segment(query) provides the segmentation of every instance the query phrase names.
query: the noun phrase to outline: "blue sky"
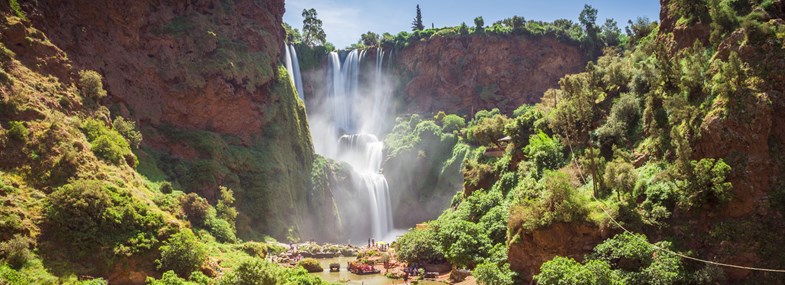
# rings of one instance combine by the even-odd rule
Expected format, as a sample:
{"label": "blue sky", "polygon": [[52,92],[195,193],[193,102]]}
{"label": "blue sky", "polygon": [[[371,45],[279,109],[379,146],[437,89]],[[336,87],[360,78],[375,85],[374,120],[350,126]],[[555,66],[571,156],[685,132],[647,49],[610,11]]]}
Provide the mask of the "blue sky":
{"label": "blue sky", "polygon": [[296,28],[302,29],[302,10],[306,8],[315,8],[321,20],[328,40],[338,48],[342,48],[358,41],[361,34],[370,31],[380,34],[384,32],[395,34],[401,31],[409,31],[415,14],[416,4],[420,5],[425,26],[430,27],[432,22],[436,27],[457,26],[463,21],[472,26],[474,17],[482,16],[487,26],[496,21],[516,15],[522,16],[527,19],[550,21],[560,18],[570,19],[576,22],[579,14],[585,4],[591,5],[598,10],[598,24],[603,24],[606,18],[614,18],[622,29],[628,20],[640,16],[645,16],[652,20],[657,21],[659,17],[659,0],[608,0],[604,1],[580,0],[510,0],[506,1],[494,0],[395,0],[286,0],[286,12],[283,20]]}

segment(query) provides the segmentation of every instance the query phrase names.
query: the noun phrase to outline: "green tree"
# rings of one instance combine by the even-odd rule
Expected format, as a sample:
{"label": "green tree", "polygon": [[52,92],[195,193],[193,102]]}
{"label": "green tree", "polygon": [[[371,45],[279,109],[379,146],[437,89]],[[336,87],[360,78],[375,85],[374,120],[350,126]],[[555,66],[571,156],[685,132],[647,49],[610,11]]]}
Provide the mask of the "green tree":
{"label": "green tree", "polygon": [[618,158],[607,163],[604,172],[603,182],[605,183],[606,187],[616,191],[619,200],[621,200],[621,193],[631,193],[635,186],[637,174],[636,174],[634,166],[630,163]]}
{"label": "green tree", "polygon": [[583,9],[579,15],[579,21],[584,28],[586,36],[584,43],[591,56],[595,56],[597,54],[598,36],[598,28],[596,22],[598,10],[587,4],[586,4]]}
{"label": "green tree", "polygon": [[629,40],[629,46],[633,47],[643,38],[649,35],[657,26],[657,22],[650,21],[648,17],[638,17],[633,21],[628,19],[628,26],[624,28]]}
{"label": "green tree", "polygon": [[134,149],[138,149],[142,141],[142,134],[136,129],[136,125],[134,121],[125,120],[123,117],[119,116],[118,115],[112,123],[113,128],[123,136]]}
{"label": "green tree", "polygon": [[617,23],[614,19],[610,18],[605,20],[605,22],[601,29],[600,35],[601,39],[605,46],[618,46],[620,42],[621,31]]}
{"label": "green tree", "polygon": [[104,98],[107,94],[106,90],[104,90],[102,82],[102,76],[98,72],[90,70],[83,70],[79,72],[79,87],[82,94],[84,96],[97,100]]}
{"label": "green tree", "polygon": [[195,193],[190,193],[180,197],[180,205],[188,220],[195,226],[200,227],[204,226],[206,219],[207,221],[210,206],[207,200],[199,196]]}
{"label": "green tree", "polygon": [[462,22],[460,26],[459,27],[458,31],[460,36],[464,37],[469,35],[469,29],[465,22]]}
{"label": "green tree", "polygon": [[477,280],[479,285],[510,285],[515,284],[514,280],[515,274],[510,268],[510,264],[505,263],[501,266],[492,262],[486,262],[478,265],[472,272],[472,274]]}
{"label": "green tree", "polygon": [[492,144],[498,146],[498,140],[505,136],[505,126],[511,121],[504,114],[497,114],[492,117],[486,118],[482,118],[475,127],[472,128],[471,135],[476,142],[480,145],[488,145]]}
{"label": "green tree", "polygon": [[417,5],[416,8],[416,15],[412,23],[412,31],[419,31],[424,30],[424,24],[423,26],[421,11],[419,5]]}
{"label": "green tree", "polygon": [[207,251],[204,245],[196,237],[191,230],[185,229],[171,236],[159,249],[161,253],[160,259],[156,260],[157,268],[162,271],[172,270],[180,276],[184,278],[189,275],[194,271],[200,268],[204,261],[207,255]]}
{"label": "green tree", "polygon": [[463,129],[466,125],[465,119],[457,115],[453,114],[450,114],[445,116],[442,120],[442,133],[451,133]]}
{"label": "green tree", "polygon": [[219,187],[220,193],[220,197],[218,202],[216,206],[217,217],[226,221],[231,225],[232,229],[234,229],[236,220],[238,213],[234,206],[235,200],[232,190],[226,187],[223,186]]}
{"label": "green tree", "polygon": [[322,27],[322,21],[317,18],[317,11],[313,8],[309,9],[303,9],[302,16],[304,17],[303,24],[303,43],[304,43],[312,47],[317,43],[324,45],[326,41],[326,35]]}
{"label": "green tree", "polygon": [[538,174],[542,174],[545,169],[557,169],[562,166],[564,162],[563,147],[556,138],[552,138],[541,131],[539,133],[530,137],[528,145],[524,148],[524,152],[528,158],[535,164]]}
{"label": "green tree", "polygon": [[439,245],[436,240],[436,232],[430,229],[420,229],[411,231],[398,238],[395,244],[395,251],[399,258],[407,262],[423,262],[436,263],[445,261],[444,256],[439,250]]}
{"label": "green tree", "polygon": [[361,43],[367,47],[377,46],[379,43],[379,35],[373,32],[369,31],[368,32],[361,35],[360,43]]}
{"label": "green tree", "polygon": [[286,41],[293,44],[300,43],[303,41],[303,37],[299,30],[284,22],[282,24],[286,33]]}
{"label": "green tree", "polygon": [[479,16],[474,19],[475,28],[475,32],[478,33],[483,33],[484,31],[484,20],[482,16]]}

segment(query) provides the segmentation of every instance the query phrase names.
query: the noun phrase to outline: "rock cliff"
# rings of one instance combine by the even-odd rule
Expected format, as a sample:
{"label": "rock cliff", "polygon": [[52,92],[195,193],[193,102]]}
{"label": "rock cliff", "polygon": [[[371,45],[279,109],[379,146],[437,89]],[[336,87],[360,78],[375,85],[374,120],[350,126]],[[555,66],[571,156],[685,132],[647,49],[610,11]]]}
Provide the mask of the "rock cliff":
{"label": "rock cliff", "polygon": [[[215,202],[219,184],[235,189],[239,206],[238,231],[247,237],[262,233],[283,237],[291,230],[300,231],[314,205],[322,205],[321,201],[309,204],[305,198],[311,190],[310,171],[313,161],[313,150],[302,104],[295,96],[278,65],[284,34],[281,24],[284,11],[284,0],[266,1],[44,1],[22,4],[32,24],[46,33],[53,44],[67,53],[76,70],[93,69],[104,75],[108,98],[102,103],[114,112],[137,121],[144,135],[138,170],[152,180],[170,180],[187,192],[196,192]],[[52,69],[50,73],[68,81],[62,70]],[[319,229],[308,225],[303,231]]]}
{"label": "rock cliff", "polygon": [[398,95],[402,103],[401,110],[405,113],[423,113],[443,111],[450,113],[470,114],[474,111],[497,108],[508,114],[523,103],[537,103],[544,92],[549,88],[558,87],[558,80],[565,75],[580,72],[586,64],[585,54],[576,46],[548,37],[477,35],[466,37],[436,37],[429,40],[417,42],[405,48],[393,55],[401,88]]}

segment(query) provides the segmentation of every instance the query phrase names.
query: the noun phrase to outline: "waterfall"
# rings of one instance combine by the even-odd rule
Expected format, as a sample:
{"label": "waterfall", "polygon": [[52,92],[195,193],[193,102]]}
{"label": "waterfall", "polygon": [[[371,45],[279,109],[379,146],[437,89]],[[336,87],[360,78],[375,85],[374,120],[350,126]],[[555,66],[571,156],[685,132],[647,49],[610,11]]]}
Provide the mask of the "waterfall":
{"label": "waterfall", "polygon": [[304,100],[304,94],[300,69],[299,63],[294,45],[288,45],[284,44],[285,56],[285,64],[291,81],[297,93],[301,100]]}
{"label": "waterfall", "polygon": [[[390,92],[384,90],[384,50],[378,49],[376,56],[376,64],[374,70],[364,71],[361,67],[366,54],[366,50],[353,50],[349,52],[332,52],[328,55],[325,92],[324,100],[318,109],[309,110],[309,121],[316,151],[320,154],[336,160],[348,163],[356,173],[355,190],[344,190],[343,200],[335,200],[339,210],[345,209],[342,219],[355,235],[353,239],[362,239],[370,237],[381,240],[394,230],[389,189],[386,178],[381,172],[384,144],[377,137],[382,130],[383,122],[387,117]],[[371,232],[358,232],[357,228],[361,228]]]}
{"label": "waterfall", "polygon": [[389,189],[385,176],[380,173],[383,156],[382,152],[383,144],[375,135],[369,134],[355,134],[341,136],[339,140],[339,156],[345,161],[349,163],[360,176],[363,185],[369,198],[368,202],[372,224],[372,236],[378,239],[385,237],[392,228],[392,213],[390,203]]}

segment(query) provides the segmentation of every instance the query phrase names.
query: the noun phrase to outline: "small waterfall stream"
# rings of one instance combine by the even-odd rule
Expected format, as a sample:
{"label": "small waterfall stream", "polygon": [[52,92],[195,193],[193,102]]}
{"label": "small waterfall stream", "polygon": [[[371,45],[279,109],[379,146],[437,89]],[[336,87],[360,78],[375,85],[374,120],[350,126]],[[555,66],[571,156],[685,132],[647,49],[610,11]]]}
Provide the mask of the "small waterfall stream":
{"label": "small waterfall stream", "polygon": [[294,45],[290,45],[284,44],[285,56],[285,63],[290,79],[295,87],[298,95],[301,100],[305,100],[301,75],[299,63]]}

